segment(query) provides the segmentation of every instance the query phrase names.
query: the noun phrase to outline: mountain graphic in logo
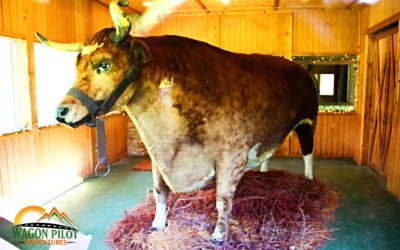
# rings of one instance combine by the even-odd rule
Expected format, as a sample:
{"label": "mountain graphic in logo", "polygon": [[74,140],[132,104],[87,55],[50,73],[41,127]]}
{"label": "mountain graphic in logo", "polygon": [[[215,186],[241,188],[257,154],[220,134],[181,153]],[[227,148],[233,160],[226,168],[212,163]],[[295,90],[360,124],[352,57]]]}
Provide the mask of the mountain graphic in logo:
{"label": "mountain graphic in logo", "polygon": [[77,242],[78,230],[70,218],[63,212],[61,214],[54,206],[49,213],[43,208],[39,206],[27,206],[19,211],[15,217],[14,221],[14,225],[12,229],[15,242],[27,244],[30,246],[37,245],[54,245],[58,246],[72,244]]}
{"label": "mountain graphic in logo", "polygon": [[63,212],[61,214],[54,206],[53,209],[49,212],[48,213],[46,212],[41,216],[37,222],[53,223],[67,226],[71,227],[75,229],[76,229],[76,227],[73,223],[71,219]]}

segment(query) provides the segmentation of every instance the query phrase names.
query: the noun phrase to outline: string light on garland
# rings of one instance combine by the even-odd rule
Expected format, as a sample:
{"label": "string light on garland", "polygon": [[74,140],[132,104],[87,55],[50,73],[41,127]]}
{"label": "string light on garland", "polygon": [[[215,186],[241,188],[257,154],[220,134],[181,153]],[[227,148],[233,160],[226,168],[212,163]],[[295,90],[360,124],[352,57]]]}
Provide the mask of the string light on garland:
{"label": "string light on garland", "polygon": [[309,64],[322,65],[327,64],[331,65],[336,63],[342,65],[349,65],[348,83],[352,82],[355,90],[351,93],[349,93],[352,101],[350,103],[336,104],[331,104],[319,105],[319,112],[324,113],[332,113],[337,114],[350,112],[354,112],[356,109],[356,105],[358,102],[357,95],[357,91],[359,84],[357,74],[358,76],[358,70],[357,66],[358,60],[358,56],[345,54],[343,55],[325,56],[319,55],[321,56],[292,56],[292,61],[296,62],[306,68]]}

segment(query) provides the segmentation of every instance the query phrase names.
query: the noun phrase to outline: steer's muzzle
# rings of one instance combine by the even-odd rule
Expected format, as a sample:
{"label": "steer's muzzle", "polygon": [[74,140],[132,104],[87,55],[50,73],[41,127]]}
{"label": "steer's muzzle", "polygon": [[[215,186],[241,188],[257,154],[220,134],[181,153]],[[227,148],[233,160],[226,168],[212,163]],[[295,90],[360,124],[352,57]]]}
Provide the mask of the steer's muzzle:
{"label": "steer's muzzle", "polygon": [[94,123],[92,123],[92,116],[89,114],[85,116],[81,119],[73,122],[68,120],[68,116],[72,114],[70,113],[73,112],[68,106],[64,105],[59,105],[56,110],[56,113],[55,118],[58,122],[63,124],[67,126],[72,128],[76,128],[85,123],[90,127],[94,127]]}
{"label": "steer's muzzle", "polygon": [[59,106],[58,108],[57,106],[56,113],[56,118],[59,119],[63,119],[67,116],[69,112],[69,108],[65,106]]}

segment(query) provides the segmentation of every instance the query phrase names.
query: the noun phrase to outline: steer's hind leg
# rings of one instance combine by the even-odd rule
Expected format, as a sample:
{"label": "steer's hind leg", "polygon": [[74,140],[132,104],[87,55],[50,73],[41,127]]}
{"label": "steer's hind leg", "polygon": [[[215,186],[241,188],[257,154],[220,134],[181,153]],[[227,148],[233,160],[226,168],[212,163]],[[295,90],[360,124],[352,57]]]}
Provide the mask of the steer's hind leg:
{"label": "steer's hind leg", "polygon": [[268,170],[268,166],[269,158],[268,158],[261,164],[260,171],[261,172],[267,172]]}
{"label": "steer's hind leg", "polygon": [[160,173],[156,164],[153,160],[152,163],[152,170],[154,186],[153,193],[155,199],[156,205],[156,211],[154,219],[152,223],[152,230],[161,230],[165,228],[166,226],[166,203],[169,191],[169,189],[162,178],[161,173]]}
{"label": "steer's hind leg", "polygon": [[313,148],[314,144],[313,140],[314,132],[314,126],[309,124],[304,124],[300,125],[295,129],[298,136],[302,152],[305,165],[305,177],[309,179],[313,179],[313,170],[312,172],[313,164]]}
{"label": "steer's hind leg", "polygon": [[243,175],[247,157],[245,151],[243,153],[239,152],[236,153],[232,152],[227,153],[229,156],[224,156],[222,162],[217,166],[216,177],[217,186],[216,187],[216,206],[218,213],[218,217],[215,229],[212,235],[212,239],[215,243],[220,244],[224,241],[228,233],[229,223],[229,218],[231,214],[232,206],[233,199],[236,188],[240,180]]}

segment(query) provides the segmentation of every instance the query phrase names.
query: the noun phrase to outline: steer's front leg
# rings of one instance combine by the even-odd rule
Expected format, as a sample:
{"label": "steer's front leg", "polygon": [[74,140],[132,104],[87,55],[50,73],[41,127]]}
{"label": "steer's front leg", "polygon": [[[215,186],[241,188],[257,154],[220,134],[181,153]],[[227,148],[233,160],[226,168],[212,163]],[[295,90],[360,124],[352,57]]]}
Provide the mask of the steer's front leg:
{"label": "steer's front leg", "polygon": [[169,189],[162,178],[161,173],[160,173],[156,164],[155,161],[152,161],[152,169],[154,186],[153,193],[155,199],[156,205],[156,211],[154,219],[152,223],[152,230],[161,230],[165,228],[167,224],[166,221],[166,202],[168,197]]}
{"label": "steer's front leg", "polygon": [[229,223],[229,219],[231,215],[233,198],[237,186],[244,172],[244,168],[246,161],[246,155],[238,153],[239,154],[232,154],[236,157],[226,157],[222,163],[217,169],[216,206],[218,213],[218,217],[216,225],[214,231],[212,235],[212,241],[217,244],[222,244],[226,238],[228,234]]}

